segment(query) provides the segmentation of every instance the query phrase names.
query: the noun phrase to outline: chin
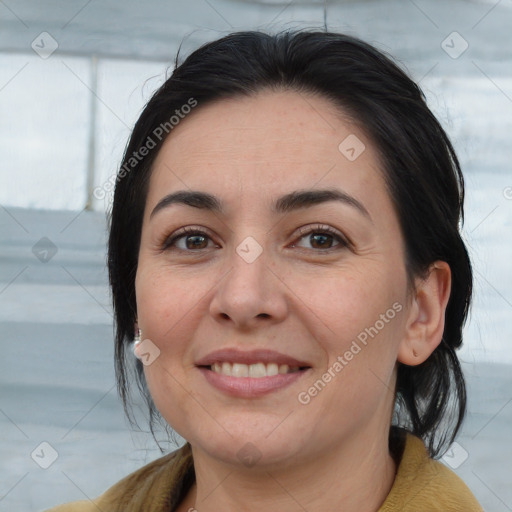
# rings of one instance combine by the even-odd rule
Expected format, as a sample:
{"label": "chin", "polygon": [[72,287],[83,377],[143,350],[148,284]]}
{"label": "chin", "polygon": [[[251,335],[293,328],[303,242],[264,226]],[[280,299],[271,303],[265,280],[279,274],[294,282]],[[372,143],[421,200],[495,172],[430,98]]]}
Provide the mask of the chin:
{"label": "chin", "polygon": [[227,421],[220,416],[218,422],[226,428],[226,431],[218,426],[214,432],[191,432],[180,434],[190,442],[192,446],[206,453],[211,457],[228,465],[240,468],[269,470],[278,467],[284,468],[295,462],[298,453],[304,453],[304,448],[308,444],[298,437],[298,433],[283,428],[278,434],[276,428],[280,422],[273,416],[266,421],[259,420],[257,427],[244,413],[243,419],[234,417]]}

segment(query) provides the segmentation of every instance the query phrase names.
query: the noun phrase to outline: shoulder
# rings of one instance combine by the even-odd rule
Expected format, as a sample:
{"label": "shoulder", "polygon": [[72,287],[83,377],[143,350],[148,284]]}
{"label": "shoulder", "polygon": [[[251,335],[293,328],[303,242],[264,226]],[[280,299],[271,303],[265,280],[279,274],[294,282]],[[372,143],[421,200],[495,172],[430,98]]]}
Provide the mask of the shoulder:
{"label": "shoulder", "polygon": [[103,512],[132,511],[144,510],[150,512],[157,512],[170,510],[181,493],[183,482],[193,469],[193,465],[190,446],[187,442],[183,447],[148,464],[127,476],[115,484],[99,497],[89,501],[78,501],[57,506],[45,512],[95,512],[99,510]]}
{"label": "shoulder", "polygon": [[414,435],[407,434],[404,451],[398,469],[393,486],[386,500],[381,507],[378,512],[391,512],[400,510],[402,512],[434,511],[453,512],[482,512],[483,510],[470,490],[459,476],[442,463],[430,457],[422,440]]}

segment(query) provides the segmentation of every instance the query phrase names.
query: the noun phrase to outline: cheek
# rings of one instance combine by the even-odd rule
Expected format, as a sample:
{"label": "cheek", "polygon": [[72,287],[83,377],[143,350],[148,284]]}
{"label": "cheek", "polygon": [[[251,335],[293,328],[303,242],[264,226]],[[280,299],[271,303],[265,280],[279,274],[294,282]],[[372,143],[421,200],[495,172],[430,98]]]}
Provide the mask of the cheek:
{"label": "cheek", "polygon": [[349,281],[333,283],[323,292],[329,296],[329,300],[321,299],[325,294],[309,295],[310,304],[324,305],[315,311],[322,320],[316,337],[326,356],[320,372],[316,373],[304,386],[302,391],[311,397],[311,410],[320,411],[325,421],[337,425],[349,424],[356,428],[360,428],[371,420],[377,411],[381,411],[385,404],[392,402],[394,389],[393,376],[404,311],[401,302],[381,283],[372,280],[373,286],[363,290],[359,283]]}
{"label": "cheek", "polygon": [[[325,329],[326,336],[334,346],[338,345],[342,349],[344,343],[355,338],[359,333],[372,326],[380,319],[380,315],[386,313],[401,296],[399,289],[394,285],[393,280],[386,277],[383,273],[368,266],[364,272],[359,272],[343,270],[308,281],[296,279],[294,289],[297,295],[314,315],[321,329]],[[395,316],[392,310],[388,316]]]}
{"label": "cheek", "polygon": [[398,347],[403,335],[405,309],[403,291],[399,286],[401,281],[369,268],[364,274],[337,276],[317,282],[317,286],[301,292],[307,299],[306,303],[316,318],[316,327],[312,329],[319,344],[326,355],[325,370],[337,375],[344,374],[344,392],[357,389],[361,390],[361,379],[365,379],[363,387],[368,387],[368,393],[373,386],[367,380],[388,382],[396,360]]}
{"label": "cheek", "polygon": [[139,266],[136,279],[136,298],[139,323],[146,333],[153,332],[155,339],[159,339],[171,330],[192,308],[198,304],[198,297],[204,294],[204,290],[198,289],[196,280],[192,277],[188,278],[180,278],[178,273],[162,266]]}
{"label": "cheek", "polygon": [[208,313],[209,292],[214,288],[216,273],[193,273],[190,269],[184,270],[171,269],[165,264],[140,265],[136,276],[136,294],[139,325],[143,331],[143,338],[149,338],[160,350],[157,363],[144,367],[145,373],[151,393],[157,404],[161,402],[168,408],[167,398],[173,395],[174,408],[186,401],[188,395],[183,390],[192,388],[189,384],[190,375],[188,371],[193,363],[192,351],[193,347],[192,341],[197,337],[197,329]]}
{"label": "cheek", "polygon": [[160,350],[158,358],[151,364],[144,367],[145,378],[152,398],[157,408],[168,423],[181,435],[188,434],[187,417],[197,417],[198,412],[194,407],[195,402],[190,399],[189,390],[193,389],[188,380],[186,361],[188,361],[187,350],[194,335],[194,331],[198,316],[205,313],[200,311],[200,299],[208,288],[198,289],[198,281],[192,277],[180,277],[179,273],[163,266],[139,264],[136,280],[136,291],[137,309],[139,324],[143,330],[143,338],[151,340]]}

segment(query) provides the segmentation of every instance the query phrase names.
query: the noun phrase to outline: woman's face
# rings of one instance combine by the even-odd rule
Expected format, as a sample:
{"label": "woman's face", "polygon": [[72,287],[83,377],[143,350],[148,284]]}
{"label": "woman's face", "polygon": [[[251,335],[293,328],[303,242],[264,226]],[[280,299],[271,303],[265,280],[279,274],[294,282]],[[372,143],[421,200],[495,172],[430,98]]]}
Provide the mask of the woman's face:
{"label": "woman's face", "polygon": [[[229,99],[198,107],[175,127],[158,154],[151,175],[143,223],[136,286],[138,324],[142,330],[144,371],[153,400],[166,421],[198,450],[217,459],[238,464],[288,464],[329,453],[336,446],[357,439],[369,442],[379,433],[387,433],[391,418],[398,346],[404,337],[408,309],[404,246],[399,224],[384,182],[376,150],[362,131],[342,118],[328,99],[302,93],[265,91],[249,98]],[[214,196],[221,207],[217,210],[210,203],[174,201],[169,196],[179,191],[189,195],[192,191]],[[323,189],[338,193],[339,199],[318,195]],[[289,195],[298,191],[312,194],[296,201]]]}

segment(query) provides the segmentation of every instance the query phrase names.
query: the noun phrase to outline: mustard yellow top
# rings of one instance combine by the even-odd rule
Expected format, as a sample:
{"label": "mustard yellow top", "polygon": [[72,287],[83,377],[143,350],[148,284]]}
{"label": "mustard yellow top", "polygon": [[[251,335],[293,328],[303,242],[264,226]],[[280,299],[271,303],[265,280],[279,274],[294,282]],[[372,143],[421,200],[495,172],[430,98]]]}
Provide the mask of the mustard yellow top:
{"label": "mustard yellow top", "polygon": [[[181,448],[148,464],[124,478],[93,501],[78,501],[55,507],[46,512],[134,512],[174,512],[195,480],[191,448],[188,443]],[[430,458],[422,440],[408,433],[405,440],[405,446],[398,468],[394,483],[385,501],[377,512],[482,512],[483,510],[467,486],[455,473],[440,462]]]}

